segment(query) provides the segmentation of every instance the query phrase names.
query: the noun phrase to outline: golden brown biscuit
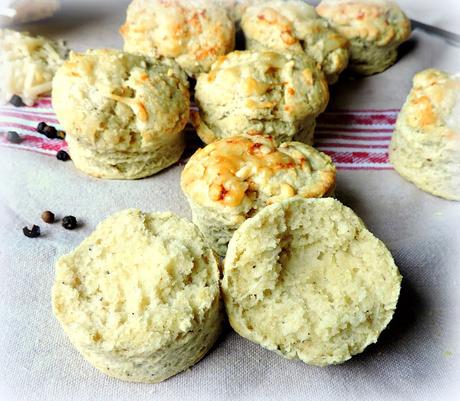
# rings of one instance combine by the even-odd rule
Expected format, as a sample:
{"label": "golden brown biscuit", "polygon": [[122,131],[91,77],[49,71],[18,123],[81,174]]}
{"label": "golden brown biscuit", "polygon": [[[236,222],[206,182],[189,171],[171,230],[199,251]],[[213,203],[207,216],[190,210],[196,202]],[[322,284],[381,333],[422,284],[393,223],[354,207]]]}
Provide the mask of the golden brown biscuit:
{"label": "golden brown biscuit", "polygon": [[182,131],[188,121],[189,113],[189,96],[187,78],[185,74],[173,60],[160,58],[156,59],[125,53],[117,50],[100,49],[90,50],[85,53],[71,53],[70,57],[57,72],[53,82],[52,100],[54,109],[59,120],[66,131],[70,154],[76,167],[86,173],[100,178],[117,179],[133,179],[149,176],[165,168],[179,160],[184,148],[184,139]]}
{"label": "golden brown biscuit", "polygon": [[159,55],[174,58],[183,69],[191,76],[195,76],[200,73],[209,71],[211,64],[220,56],[233,50],[235,43],[235,31],[234,24],[224,8],[217,5],[213,1],[199,0],[133,0],[128,8],[126,21],[120,30],[125,42],[124,47],[125,51],[151,56]]}
{"label": "golden brown biscuit", "polygon": [[319,17],[314,8],[301,0],[274,0],[247,8],[242,18],[241,24],[246,40],[246,48],[251,49],[269,49],[280,51],[304,52],[316,60],[330,84],[335,83],[338,79],[339,74],[345,69],[348,63],[348,41],[329,26],[327,21]]}
{"label": "golden brown biscuit", "polygon": [[390,147],[390,160],[398,172],[407,179],[423,190],[446,199],[460,200],[460,76],[433,69],[428,69],[416,74],[413,80],[413,87],[399,115],[393,135]]}
{"label": "golden brown biscuit", "polygon": [[329,99],[328,86],[323,73],[318,69],[315,61],[304,53],[290,53],[283,54],[271,51],[236,51],[220,58],[212,67],[210,73],[199,75],[195,89],[195,100],[199,108],[199,112],[192,112],[192,121],[201,139],[206,143],[222,138],[247,133],[261,133],[272,135],[277,143],[295,140],[312,144],[316,118],[325,108]]}
{"label": "golden brown biscuit", "polygon": [[360,74],[369,75],[383,71],[391,66],[397,60],[397,47],[409,38],[411,31],[410,21],[394,1],[388,0],[322,0],[316,9],[319,15],[328,20],[331,26],[350,41],[350,69]]}

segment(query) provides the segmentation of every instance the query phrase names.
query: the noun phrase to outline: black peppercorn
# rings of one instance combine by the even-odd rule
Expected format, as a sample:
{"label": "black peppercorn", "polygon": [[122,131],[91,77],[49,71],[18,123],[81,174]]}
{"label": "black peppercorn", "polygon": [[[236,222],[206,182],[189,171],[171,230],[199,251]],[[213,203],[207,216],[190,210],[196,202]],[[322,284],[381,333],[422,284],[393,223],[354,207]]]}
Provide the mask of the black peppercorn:
{"label": "black peppercorn", "polygon": [[50,211],[44,211],[41,216],[42,220],[47,223],[50,224],[54,223],[55,217],[54,213],[53,213]]}
{"label": "black peppercorn", "polygon": [[48,126],[44,127],[42,132],[47,138],[51,139],[55,139],[57,136],[57,131],[55,127],[47,125]]}
{"label": "black peppercorn", "polygon": [[40,228],[39,226],[35,225],[34,224],[30,230],[28,227],[24,227],[23,229],[23,233],[26,237],[33,238],[39,237],[41,233]]}
{"label": "black peppercorn", "polygon": [[18,144],[22,142],[23,139],[21,138],[17,132],[13,131],[9,131],[7,134],[7,140],[12,143]]}
{"label": "black peppercorn", "polygon": [[10,100],[9,103],[16,107],[22,107],[26,105],[23,102],[21,97],[17,95],[13,95]]}
{"label": "black peppercorn", "polygon": [[65,140],[63,139],[65,139],[66,133],[64,131],[60,130],[58,130],[56,134],[56,138],[59,139]]}
{"label": "black peppercorn", "polygon": [[36,131],[40,133],[44,133],[44,130],[47,126],[48,125],[44,122],[40,122],[37,126]]}
{"label": "black peppercorn", "polygon": [[75,217],[73,216],[65,216],[62,221],[62,226],[66,229],[71,230],[77,227],[77,221]]}
{"label": "black peppercorn", "polygon": [[56,157],[57,159],[62,161],[66,161],[70,160],[70,156],[69,155],[66,151],[62,150],[61,150],[57,152]]}

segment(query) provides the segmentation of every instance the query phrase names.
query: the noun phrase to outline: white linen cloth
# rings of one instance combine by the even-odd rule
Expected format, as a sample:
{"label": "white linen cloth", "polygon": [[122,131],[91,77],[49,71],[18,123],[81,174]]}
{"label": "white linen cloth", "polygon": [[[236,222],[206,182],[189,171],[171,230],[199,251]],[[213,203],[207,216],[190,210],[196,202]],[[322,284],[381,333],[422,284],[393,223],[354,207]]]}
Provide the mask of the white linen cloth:
{"label": "white linen cloth", "polygon": [[[66,401],[245,400],[342,400],[455,400],[460,392],[460,203],[443,200],[424,193],[392,171],[339,171],[337,197],[356,211],[375,235],[384,241],[392,252],[404,278],[400,302],[394,319],[377,344],[342,365],[319,368],[284,359],[240,337],[229,330],[211,352],[193,368],[162,383],[154,385],[126,383],[106,377],[90,366],[69,343],[51,311],[50,292],[54,276],[54,263],[59,256],[71,250],[91,232],[99,221],[113,212],[128,207],[138,207],[147,211],[169,210],[190,218],[190,211],[178,185],[182,166],[176,166],[148,179],[133,181],[103,181],[90,178],[76,171],[71,162],[60,162],[51,157],[2,147],[0,157],[0,400]],[[400,62],[382,74],[353,81],[342,81],[333,88],[331,108],[400,108],[405,98],[415,72],[430,66],[442,68],[452,72],[459,69],[460,49],[449,46],[441,39],[416,30]],[[121,46],[117,29],[122,22],[127,1],[98,0],[85,10],[64,0],[62,10],[45,27],[35,23],[28,27],[30,31],[67,39],[71,48],[82,49],[91,46]],[[68,214],[74,215],[84,224],[75,231],[66,231],[59,223],[48,225],[39,220],[43,210],[53,210],[59,219]],[[43,235],[35,240],[23,236],[22,227],[33,223],[41,225]],[[441,10],[442,2],[417,2],[422,5],[432,4],[436,11]],[[452,9],[444,9],[445,17],[452,16]]]}
{"label": "white linen cloth", "polygon": [[41,19],[49,17],[59,8],[59,0],[0,0],[0,26],[4,25],[8,25],[12,23],[21,23],[40,20]]}

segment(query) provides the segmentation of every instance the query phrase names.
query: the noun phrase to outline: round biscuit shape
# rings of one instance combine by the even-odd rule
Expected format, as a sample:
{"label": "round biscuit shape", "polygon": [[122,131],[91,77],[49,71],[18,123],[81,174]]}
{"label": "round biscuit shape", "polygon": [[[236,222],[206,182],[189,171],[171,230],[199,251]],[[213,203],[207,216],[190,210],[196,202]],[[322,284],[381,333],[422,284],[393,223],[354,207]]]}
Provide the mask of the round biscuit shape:
{"label": "round biscuit shape", "polygon": [[151,56],[159,55],[174,58],[190,77],[194,77],[200,73],[209,71],[212,64],[218,57],[232,51],[235,45],[235,28],[234,23],[225,8],[213,1],[201,0],[133,0],[128,8],[126,22],[120,29],[124,42],[124,50],[130,52]]}
{"label": "round biscuit shape", "polygon": [[235,137],[227,138],[217,141],[196,152],[190,159],[183,170],[181,178],[181,187],[190,205],[194,222],[202,232],[215,252],[222,256],[226,253],[228,243],[236,229],[248,218],[254,215],[265,206],[295,196],[301,196],[307,198],[329,196],[333,194],[335,186],[336,171],[330,157],[305,144],[298,142],[287,142],[277,146],[272,138],[262,135],[241,135]]}
{"label": "round biscuit shape", "polygon": [[277,143],[281,143],[294,140],[312,144],[316,117],[325,109],[329,99],[328,86],[323,74],[317,67],[315,61],[305,54],[286,53],[282,54],[271,51],[235,51],[219,58],[213,65],[210,72],[199,76],[195,89],[195,100],[200,110],[191,112],[192,121],[201,139],[208,144],[218,139],[243,134],[263,133],[272,136]]}
{"label": "round biscuit shape", "polygon": [[191,223],[171,213],[155,213],[147,214],[135,209],[127,209],[109,217],[98,225],[95,231],[73,251],[58,260],[52,295],[53,311],[71,342],[90,363],[105,374],[122,380],[151,383],[159,382],[186,369],[200,360],[213,345],[219,333],[223,316],[220,297],[218,265],[213,253],[196,227]]}
{"label": "round biscuit shape", "polygon": [[382,242],[372,235],[353,211],[334,199],[310,199],[294,198],[267,207],[241,225],[230,242],[224,265],[222,287],[225,303],[231,326],[242,336],[289,359],[297,358],[306,363],[321,366],[341,363],[361,352],[370,344],[376,342],[381,332],[392,318],[399,297],[401,277],[390,253]]}
{"label": "round biscuit shape", "polygon": [[410,21],[395,2],[391,0],[323,0],[316,8],[317,13],[328,21],[333,28],[350,41],[350,56],[349,69],[356,73],[364,75],[370,75],[384,71],[396,62],[398,46],[409,38],[411,31]]}
{"label": "round biscuit shape", "polygon": [[338,79],[339,75],[346,67],[348,63],[348,41],[329,26],[327,21],[319,17],[314,8],[301,0],[274,0],[247,8],[242,18],[241,24],[246,40],[246,48],[255,50],[268,49],[280,51],[304,52],[314,59],[324,73],[329,84],[335,83]]}
{"label": "round biscuit shape", "polygon": [[390,160],[397,172],[423,190],[437,196],[452,200],[460,201],[460,75],[451,75],[445,72],[433,69],[428,69],[416,74],[413,80],[413,86],[399,115],[390,145]]}
{"label": "round biscuit shape", "polygon": [[88,174],[101,178],[114,179],[134,179],[151,175],[173,164],[180,158],[185,145],[182,131],[188,121],[190,104],[187,77],[173,60],[162,58],[155,59],[131,54],[111,49],[90,50],[85,53],[71,53],[69,58],[58,70],[53,81],[52,99],[53,107],[60,122],[66,131],[70,154],[77,168]]}

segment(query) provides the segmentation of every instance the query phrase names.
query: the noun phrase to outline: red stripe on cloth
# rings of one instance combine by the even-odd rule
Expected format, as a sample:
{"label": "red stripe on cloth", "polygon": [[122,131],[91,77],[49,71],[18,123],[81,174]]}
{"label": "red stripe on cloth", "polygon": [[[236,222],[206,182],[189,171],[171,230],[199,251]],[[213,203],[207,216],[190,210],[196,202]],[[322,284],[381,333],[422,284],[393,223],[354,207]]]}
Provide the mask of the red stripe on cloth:
{"label": "red stripe on cloth", "polygon": [[336,148],[359,148],[378,149],[387,149],[389,145],[379,144],[365,144],[343,143],[339,143],[319,142],[315,143],[315,144],[319,149],[331,147]]}
{"label": "red stripe on cloth", "polygon": [[339,133],[327,133],[315,132],[315,138],[324,139],[340,139],[354,141],[354,140],[367,141],[389,141],[391,140],[391,136],[365,136],[347,135],[343,135]]}
{"label": "red stripe on cloth", "polygon": [[326,113],[331,114],[342,114],[346,113],[350,114],[363,113],[396,113],[400,111],[400,109],[392,108],[390,109],[341,109],[331,110],[326,111]]}
{"label": "red stripe on cloth", "polygon": [[[366,110],[339,110],[323,113],[318,120],[316,134],[316,146],[321,150],[330,155],[339,170],[390,170],[387,151],[388,145],[391,139],[391,135],[397,116],[398,109],[389,109],[383,110],[370,109]],[[39,99],[34,107],[28,107],[14,108],[10,106],[0,108],[0,130],[6,135],[0,135],[0,146],[4,146],[37,152],[53,156],[57,151],[68,148],[65,141],[49,139],[35,132],[35,124],[41,121],[54,125],[58,125],[57,119],[52,109],[50,96]],[[18,145],[7,142],[6,133],[8,129],[18,129],[24,141]],[[2,121],[1,116],[22,120],[17,122]],[[192,105],[191,110],[197,110],[196,106]],[[32,125],[27,125],[26,121]]]}
{"label": "red stripe on cloth", "polygon": [[19,119],[26,121],[35,122],[39,122],[43,121],[49,124],[59,125],[59,121],[56,118],[56,116],[48,115],[50,116],[45,116],[40,114],[26,115],[24,114],[20,115],[16,115],[12,113],[6,113],[2,111],[0,113],[0,126],[4,125],[13,124],[18,124],[11,121],[7,121],[1,118],[4,116],[7,117],[11,117]]}
{"label": "red stripe on cloth", "polygon": [[51,97],[41,97],[36,103],[33,107],[50,107],[50,109],[52,104]]}
{"label": "red stripe on cloth", "polygon": [[[52,139],[43,138],[29,135],[21,135],[22,141],[20,144],[22,150],[25,146],[36,149],[41,149],[49,151],[58,151],[63,149],[67,149],[67,144],[65,141],[56,139],[52,140]],[[7,141],[6,135],[1,135],[0,145],[7,144],[11,145],[11,143]]]}
{"label": "red stripe on cloth", "polygon": [[316,130],[319,132],[325,133],[330,132],[346,132],[353,133],[351,132],[358,133],[391,133],[393,132],[393,128],[363,128],[349,127],[351,128],[345,127],[326,127],[318,126]]}
{"label": "red stripe on cloth", "polygon": [[378,166],[378,165],[370,167],[369,166],[349,165],[340,165],[336,168],[339,170],[365,170],[375,170],[379,171],[382,170],[386,170],[388,171],[393,170],[393,166]]}
{"label": "red stripe on cloth", "polygon": [[52,119],[57,122],[56,115],[52,112],[41,112],[43,111],[37,112],[36,111],[30,112],[32,111],[17,110],[10,108],[3,108],[5,109],[0,108],[0,116],[7,116],[17,118],[25,118],[23,119],[27,120],[30,118],[39,118]]}
{"label": "red stripe on cloth", "polygon": [[[5,127],[9,129],[12,128],[20,129],[26,131],[32,131],[32,132],[36,130],[35,127],[19,123],[13,122],[9,122],[1,121],[0,119],[0,125],[1,127]],[[28,120],[26,121],[30,121],[32,120]]]}
{"label": "red stripe on cloth", "polygon": [[355,164],[364,163],[387,164],[389,161],[387,152],[381,153],[357,152],[339,152],[324,150],[324,153],[328,154],[336,164],[337,163],[343,164],[344,163],[352,165]]}
{"label": "red stripe on cloth", "polygon": [[318,125],[324,123],[338,125],[394,125],[396,121],[396,116],[392,114],[371,114],[367,115],[355,114],[339,114],[325,113],[318,118]]}

